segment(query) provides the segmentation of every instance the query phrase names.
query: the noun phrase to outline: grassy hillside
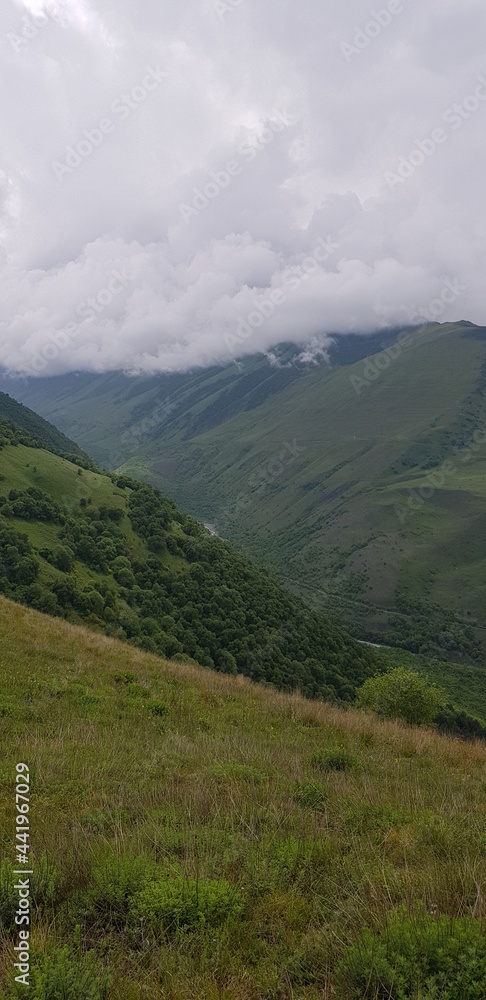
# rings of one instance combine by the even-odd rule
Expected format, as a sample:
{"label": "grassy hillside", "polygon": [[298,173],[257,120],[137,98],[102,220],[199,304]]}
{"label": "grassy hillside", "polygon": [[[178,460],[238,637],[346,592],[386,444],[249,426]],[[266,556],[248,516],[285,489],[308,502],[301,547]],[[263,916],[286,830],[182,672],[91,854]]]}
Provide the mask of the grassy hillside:
{"label": "grassy hillside", "polygon": [[358,342],[376,352],[376,339],[344,338],[330,364],[309,368],[294,360],[291,349],[282,350],[281,368],[271,367],[266,359],[254,357],[228,369],[181,376],[130,379],[119,376],[75,376],[31,382],[22,395],[89,447],[97,459],[161,486],[184,509],[208,523],[243,550],[273,566],[287,586],[308,600],[312,590],[318,606],[337,610],[360,635],[433,656],[459,658],[484,664],[486,617],[486,331],[467,323],[428,326],[397,346],[357,361]]}
{"label": "grassy hillside", "polygon": [[311,610],[276,584],[268,574],[237,553],[229,544],[209,535],[205,528],[148,485],[82,468],[54,454],[22,443],[6,441],[0,453],[0,592],[44,612],[78,623],[83,622],[149,651],[191,661],[226,673],[239,673],[291,690],[299,687],[307,696],[352,701],[357,686],[379,668],[374,654],[351,639],[333,620]]}
{"label": "grassy hillside", "polygon": [[396,724],[263,688],[245,680],[170,662],[0,598],[0,737],[3,757],[0,766],[0,918],[1,922],[0,983],[8,1000],[26,993],[10,987],[17,936],[12,924],[17,898],[13,886],[15,764],[25,762],[29,766],[33,918],[31,943],[33,1000],[62,996],[70,1000],[179,1000],[289,1000],[356,1000],[375,997],[484,1000],[486,990],[485,883],[486,749]]}

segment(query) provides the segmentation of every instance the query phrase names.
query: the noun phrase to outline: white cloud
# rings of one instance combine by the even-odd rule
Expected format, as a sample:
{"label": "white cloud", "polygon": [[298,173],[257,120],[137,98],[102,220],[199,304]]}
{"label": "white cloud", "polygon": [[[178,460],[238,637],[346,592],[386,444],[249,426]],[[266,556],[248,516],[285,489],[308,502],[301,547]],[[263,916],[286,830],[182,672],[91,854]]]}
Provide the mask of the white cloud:
{"label": "white cloud", "polygon": [[[482,156],[486,101],[471,102],[486,67],[480,41],[486,26],[486,11],[480,0],[431,0],[425,5],[403,0],[390,22],[383,14],[378,35],[365,41],[374,12],[389,7],[360,0],[301,1],[298,5],[244,0],[220,17],[210,0],[166,0],[163,13],[156,1],[68,0],[20,1],[1,8],[0,27],[3,144],[0,171],[0,365],[12,370],[51,373],[75,369],[176,370],[213,363],[293,339],[311,356],[333,333],[366,332],[405,321],[440,295],[448,278],[465,288],[440,317],[484,323],[485,205]],[[230,343],[237,328],[263,300],[280,289],[285,301],[243,342]],[[319,242],[330,238],[338,248],[292,288],[288,269],[301,267]],[[447,136],[420,164],[420,144],[441,127]],[[128,276],[108,302],[114,271]],[[147,69],[161,75],[158,86],[148,89]],[[347,59],[342,50],[361,39],[361,47]],[[89,315],[78,313],[89,298],[96,299]],[[452,107],[462,123],[453,128]],[[199,206],[187,215],[180,206]]]}

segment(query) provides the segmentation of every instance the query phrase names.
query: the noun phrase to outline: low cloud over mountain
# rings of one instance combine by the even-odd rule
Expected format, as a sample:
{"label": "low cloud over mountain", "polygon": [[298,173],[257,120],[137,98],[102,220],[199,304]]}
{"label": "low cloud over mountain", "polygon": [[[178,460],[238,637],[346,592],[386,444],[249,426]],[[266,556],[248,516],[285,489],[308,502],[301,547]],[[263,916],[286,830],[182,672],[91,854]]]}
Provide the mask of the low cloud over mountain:
{"label": "low cloud over mountain", "polygon": [[176,371],[230,359],[292,339],[311,353],[325,349],[331,335],[433,319],[484,322],[485,216],[483,140],[486,117],[486,60],[483,49],[486,11],[480,0],[392,0],[369,7],[367,0],[301,0],[300,4],[265,0],[167,0],[166,4],[79,0],[7,0],[0,13],[2,103],[0,365],[11,371],[50,374],[72,370]]}

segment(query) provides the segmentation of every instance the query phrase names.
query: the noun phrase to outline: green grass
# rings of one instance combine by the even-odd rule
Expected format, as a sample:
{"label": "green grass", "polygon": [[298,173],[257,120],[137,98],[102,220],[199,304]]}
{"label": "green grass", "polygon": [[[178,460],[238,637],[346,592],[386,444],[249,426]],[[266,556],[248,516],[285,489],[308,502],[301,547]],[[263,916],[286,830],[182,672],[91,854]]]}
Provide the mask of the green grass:
{"label": "green grass", "polygon": [[[249,681],[170,662],[0,598],[1,669],[0,674],[0,857],[13,862],[15,763],[25,761],[30,767],[32,787],[30,815],[36,903],[32,934],[33,966],[41,977],[46,954],[52,956],[51,980],[65,982],[68,968],[73,969],[69,997],[84,1000],[89,984],[109,973],[108,1000],[192,1000],[197,997],[231,1000],[355,998],[356,956],[364,932],[383,942],[404,903],[411,916],[411,941],[423,924],[420,907],[435,917],[470,918],[478,932],[486,914],[483,888],[486,879],[484,744],[466,744],[417,729],[258,687]],[[0,982],[5,986],[11,975],[15,937],[7,928],[1,947]],[[5,881],[0,880],[0,914],[6,912]],[[483,993],[471,991],[468,1000],[481,1000]]]}

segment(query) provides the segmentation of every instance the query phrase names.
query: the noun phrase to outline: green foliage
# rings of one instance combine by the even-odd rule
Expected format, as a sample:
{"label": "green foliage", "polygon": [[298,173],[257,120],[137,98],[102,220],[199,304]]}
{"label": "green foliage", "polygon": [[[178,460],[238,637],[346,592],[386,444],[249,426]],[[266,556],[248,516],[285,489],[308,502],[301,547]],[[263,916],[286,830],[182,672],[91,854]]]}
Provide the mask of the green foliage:
{"label": "green foliage", "polygon": [[73,567],[74,554],[72,550],[66,546],[58,545],[54,549],[52,553],[52,564],[61,571],[67,573],[71,571]]}
{"label": "green foliage", "polygon": [[434,719],[435,724],[440,732],[464,739],[474,740],[479,739],[486,740],[486,726],[482,724],[476,719],[465,712],[454,707],[449,703],[440,707],[438,712]]}
{"label": "green foliage", "polygon": [[353,997],[357,1000],[438,1000],[480,1000],[486,995],[486,940],[479,921],[469,917],[453,919],[444,915],[436,918],[420,910],[409,916],[404,908],[392,917],[383,933],[365,931],[359,944],[350,947],[341,963],[339,973],[343,1000]]}
{"label": "green foliage", "polygon": [[[389,614],[386,638],[387,644],[426,656],[444,658],[452,652],[466,653],[477,662],[481,663],[483,659],[483,650],[475,635],[473,628],[450,610],[446,610],[430,600],[419,600],[397,594],[396,607],[399,614]],[[376,642],[381,641],[375,636]]]}
{"label": "green foliage", "polygon": [[312,861],[312,850],[307,843],[293,836],[289,836],[285,841],[278,841],[273,850],[270,862],[270,871],[277,885],[287,885],[298,881],[302,874]]}
{"label": "green foliage", "polygon": [[357,761],[344,747],[340,746],[317,751],[312,755],[311,762],[314,766],[322,770],[344,771],[351,770],[356,767]]}
{"label": "green foliage", "polygon": [[[187,664],[199,664],[230,675],[243,674],[257,681],[273,684],[286,691],[298,689],[307,696],[352,702],[356,688],[377,669],[372,651],[354,642],[333,622],[306,608],[303,602],[281,588],[271,577],[218,538],[210,538],[201,523],[178,511],[174,503],[152,487],[123,477],[123,508],[106,501],[79,506],[77,467],[72,467],[71,478],[65,462],[59,471],[72,494],[71,502],[62,503],[37,487],[11,489],[5,502],[0,501],[0,591],[47,613],[104,627],[107,633],[155,654],[170,657]],[[8,518],[24,518],[36,543],[10,526]],[[105,486],[101,477],[91,477],[89,491]],[[43,480],[44,451],[39,450],[35,457]],[[37,544],[47,530],[50,545]],[[36,560],[36,551],[57,573]]]}
{"label": "green foliage", "polygon": [[174,935],[179,928],[218,927],[230,919],[236,919],[243,912],[243,899],[241,893],[224,879],[217,880],[186,878],[180,876],[150,881],[134,899],[132,914],[136,922],[142,921],[157,936],[163,934]]}
{"label": "green foliage", "polygon": [[327,796],[322,786],[315,782],[309,781],[300,781],[297,786],[294,796],[294,800],[299,804],[317,811],[326,811]]}
{"label": "green foliage", "polygon": [[419,656],[396,649],[382,648],[375,652],[382,671],[387,671],[397,666],[403,666],[415,670],[445,691],[444,702],[435,721],[440,730],[464,738],[476,738],[475,733],[483,739],[483,734],[476,730],[477,724],[486,726],[486,687],[484,683],[484,667],[446,662],[433,658]]}
{"label": "green foliage", "polygon": [[[81,954],[79,949],[75,954],[66,946],[45,957],[40,964],[33,965],[31,985],[27,993],[32,1000],[108,1000],[109,977],[92,952]],[[4,995],[0,990],[0,1000],[15,1000],[26,995],[25,986],[15,983]]]}
{"label": "green foliage", "polygon": [[15,914],[18,904],[18,894],[14,887],[16,879],[13,873],[13,867],[7,859],[0,862],[0,936],[12,930],[15,925]]}
{"label": "green foliage", "polygon": [[150,706],[151,713],[158,717],[164,717],[168,714],[169,710],[168,706],[164,702],[158,701],[153,701]]}
{"label": "green foliage", "polygon": [[119,857],[110,852],[102,857],[92,870],[91,881],[83,899],[85,917],[91,923],[109,924],[119,928],[125,926],[134,897],[139,893],[142,885],[148,880],[153,868],[153,863],[145,856],[134,857],[127,853]]}
{"label": "green foliage", "polygon": [[[448,659],[462,654],[483,662],[473,624],[486,627],[486,516],[484,504],[485,450],[474,443],[486,420],[486,378],[484,333],[467,323],[431,325],[415,337],[413,350],[396,343],[398,330],[364,338],[340,336],[330,350],[332,365],[300,365],[291,344],[278,347],[281,367],[271,366],[263,355],[245,358],[244,366],[152,378],[88,376],[82,387],[67,375],[44,387],[41,379],[18,388],[29,405],[41,399],[44,412],[56,413],[69,394],[72,425],[105,462],[119,446],[127,474],[153,482],[195,516],[213,521],[219,533],[278,572],[294,588],[301,586],[308,598],[360,625],[360,638],[373,629],[375,640]],[[304,450],[312,427],[328,427],[327,447],[312,455]],[[282,452],[282,427],[300,451],[284,453],[281,475],[272,475]],[[401,359],[381,372],[384,343],[396,345],[391,355]],[[171,408],[157,407],[157,427],[152,425],[156,394],[158,402],[170,394]],[[145,417],[147,430],[130,443],[130,428],[142,429]],[[120,426],[127,430],[126,443],[120,442]],[[441,470],[444,458],[449,462],[450,473]],[[439,462],[432,479],[428,470]]]}
{"label": "green foliage", "polygon": [[137,682],[138,678],[136,674],[131,672],[124,672],[122,673],[115,673],[113,676],[114,681],[118,684],[122,684],[126,686]]}
{"label": "green foliage", "polygon": [[19,588],[30,585],[36,580],[39,569],[39,564],[35,557],[27,536],[9,527],[7,522],[0,515],[0,592],[13,596],[17,594]]}
{"label": "green foliage", "polygon": [[56,901],[59,895],[60,889],[60,876],[57,868],[50,860],[48,854],[44,850],[37,864],[34,865],[34,873],[31,877],[31,896],[33,905],[39,909],[48,910]]}
{"label": "green foliage", "polygon": [[370,710],[383,717],[401,719],[412,725],[430,725],[436,717],[440,707],[442,695],[439,689],[415,672],[402,667],[399,667],[387,673],[368,679],[358,691],[356,705],[363,710]]}
{"label": "green foliage", "polygon": [[45,448],[58,455],[69,456],[78,461],[82,461],[85,467],[95,467],[93,462],[78,446],[36,413],[18,402],[5,393],[0,392],[0,450],[6,443],[15,445],[22,444],[36,448]]}
{"label": "green foliage", "polygon": [[61,523],[63,519],[62,510],[52,497],[36,487],[30,487],[23,491],[13,490],[9,491],[8,500],[3,503],[0,499],[0,513],[5,517],[12,517],[27,520],[32,520]]}

